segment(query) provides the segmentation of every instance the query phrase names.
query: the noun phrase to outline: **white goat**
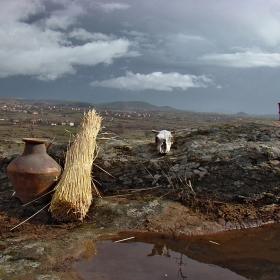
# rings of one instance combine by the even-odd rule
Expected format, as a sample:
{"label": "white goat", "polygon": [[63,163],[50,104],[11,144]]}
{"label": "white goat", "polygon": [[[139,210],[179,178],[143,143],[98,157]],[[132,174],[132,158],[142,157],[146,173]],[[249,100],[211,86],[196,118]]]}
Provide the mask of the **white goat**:
{"label": "white goat", "polygon": [[152,130],[152,132],[157,133],[156,138],[155,136],[155,141],[157,148],[158,153],[163,154],[165,154],[169,152],[172,144],[173,144],[173,137],[171,131],[164,130],[158,131]]}

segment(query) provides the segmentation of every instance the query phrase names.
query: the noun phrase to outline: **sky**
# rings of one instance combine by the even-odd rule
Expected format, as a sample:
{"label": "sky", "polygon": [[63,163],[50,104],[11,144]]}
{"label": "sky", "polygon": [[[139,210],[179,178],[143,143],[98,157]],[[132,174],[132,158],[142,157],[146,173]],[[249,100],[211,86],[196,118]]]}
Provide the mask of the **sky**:
{"label": "sky", "polygon": [[244,112],[250,114],[277,114],[280,98],[280,0],[120,0],[116,1],[72,0],[0,0],[0,97],[71,100],[98,103],[121,101],[145,101],[157,106],[170,106],[174,108],[193,111],[211,112],[216,111],[231,113]]}

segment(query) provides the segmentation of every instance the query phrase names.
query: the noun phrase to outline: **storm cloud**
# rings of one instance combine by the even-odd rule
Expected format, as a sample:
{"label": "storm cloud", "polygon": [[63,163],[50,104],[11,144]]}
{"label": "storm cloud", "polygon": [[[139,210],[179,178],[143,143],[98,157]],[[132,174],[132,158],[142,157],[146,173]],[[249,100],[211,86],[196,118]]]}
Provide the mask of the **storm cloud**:
{"label": "storm cloud", "polygon": [[229,108],[233,112],[244,111],[250,113],[276,113],[280,86],[278,75],[280,64],[280,2],[275,0],[200,1],[190,0],[145,0],[141,1],[131,0],[116,1],[66,0],[1,0],[0,5],[0,96],[44,98],[48,89],[48,98],[70,99],[94,102],[108,102],[118,100],[143,100],[160,106],[169,105],[179,109],[212,111],[218,108]]}

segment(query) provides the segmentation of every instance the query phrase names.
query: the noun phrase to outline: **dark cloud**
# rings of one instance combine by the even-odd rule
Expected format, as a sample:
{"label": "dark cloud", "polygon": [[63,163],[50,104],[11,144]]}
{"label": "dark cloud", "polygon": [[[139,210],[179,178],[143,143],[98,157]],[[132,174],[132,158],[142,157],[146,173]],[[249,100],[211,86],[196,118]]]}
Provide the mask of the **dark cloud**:
{"label": "dark cloud", "polygon": [[143,100],[160,106],[169,105],[181,109],[205,111],[211,111],[217,108],[224,108],[233,112],[244,111],[250,113],[275,113],[278,100],[280,56],[279,48],[280,38],[280,2],[275,0],[261,1],[240,0],[234,1],[158,0],[128,1],[57,0],[13,0],[0,2],[0,96],[9,96],[40,98],[56,98],[89,101],[95,103],[123,100]]}

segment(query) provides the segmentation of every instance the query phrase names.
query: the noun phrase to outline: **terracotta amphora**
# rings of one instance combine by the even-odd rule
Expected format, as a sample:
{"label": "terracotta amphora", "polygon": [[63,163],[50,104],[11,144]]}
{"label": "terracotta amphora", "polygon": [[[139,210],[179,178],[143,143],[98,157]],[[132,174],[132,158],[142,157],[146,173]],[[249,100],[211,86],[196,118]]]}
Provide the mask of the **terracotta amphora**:
{"label": "terracotta amphora", "polygon": [[12,161],[7,168],[8,177],[15,191],[17,197],[25,204],[35,199],[40,197],[50,191],[56,184],[61,173],[61,168],[57,162],[46,153],[45,142],[48,140],[36,138],[24,138],[22,139],[25,143],[25,147],[23,153]]}

